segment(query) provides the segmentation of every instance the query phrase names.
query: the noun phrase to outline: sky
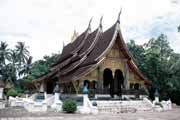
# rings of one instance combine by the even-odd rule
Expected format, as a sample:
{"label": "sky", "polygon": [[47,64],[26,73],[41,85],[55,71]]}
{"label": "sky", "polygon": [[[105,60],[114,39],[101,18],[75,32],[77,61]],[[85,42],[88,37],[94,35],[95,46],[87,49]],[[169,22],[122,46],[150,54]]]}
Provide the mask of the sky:
{"label": "sky", "polygon": [[142,44],[148,41],[150,38],[159,36],[162,32],[167,35],[171,46],[174,50],[176,52],[180,53],[180,33],[177,32],[177,26],[180,25],[180,0],[0,0],[0,41],[6,41],[9,45],[9,47],[13,47],[19,41],[25,42],[26,45],[29,46],[29,50],[34,60],[42,59],[44,55],[50,55],[53,53],[59,53],[62,51],[63,43],[68,44],[71,40],[74,30],[76,30],[79,34],[85,30],[88,26],[88,23],[91,18],[93,18],[91,25],[93,31],[98,27],[101,16],[103,16],[103,29],[104,31],[113,25],[117,19],[118,13],[122,7],[121,21],[121,25],[120,25],[125,42],[127,42],[131,39],[135,40],[136,44]]}

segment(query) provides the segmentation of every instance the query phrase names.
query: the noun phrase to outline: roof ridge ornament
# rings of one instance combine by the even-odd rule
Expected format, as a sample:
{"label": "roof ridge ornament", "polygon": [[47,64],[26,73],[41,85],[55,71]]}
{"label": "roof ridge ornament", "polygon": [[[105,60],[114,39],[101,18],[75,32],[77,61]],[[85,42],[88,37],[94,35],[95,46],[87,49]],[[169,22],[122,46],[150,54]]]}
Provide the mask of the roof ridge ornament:
{"label": "roof ridge ornament", "polygon": [[63,39],[63,49],[65,47],[65,43]]}
{"label": "roof ridge ornament", "polygon": [[118,15],[117,23],[120,23],[120,16],[122,12],[122,6]]}
{"label": "roof ridge ornament", "polygon": [[103,16],[101,16],[99,26],[100,27],[102,28],[102,24]]}
{"label": "roof ridge ornament", "polygon": [[88,30],[90,28],[91,30],[91,24],[93,17],[91,17],[91,18],[88,25]]}

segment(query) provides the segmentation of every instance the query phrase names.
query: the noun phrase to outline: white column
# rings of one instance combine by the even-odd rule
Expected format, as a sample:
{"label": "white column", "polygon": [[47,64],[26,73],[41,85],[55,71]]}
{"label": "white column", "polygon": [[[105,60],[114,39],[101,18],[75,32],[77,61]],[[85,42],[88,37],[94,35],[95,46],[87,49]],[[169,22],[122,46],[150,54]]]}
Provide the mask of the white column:
{"label": "white column", "polygon": [[155,102],[158,103],[159,103],[159,97],[157,96],[155,96]]}
{"label": "white column", "polygon": [[3,89],[5,88],[0,88],[0,99],[3,99]]}
{"label": "white column", "polygon": [[44,95],[45,99],[47,99],[47,92],[45,90]]}
{"label": "white column", "polygon": [[54,96],[55,96],[54,101],[55,103],[59,102],[59,99],[60,93],[55,93]]}

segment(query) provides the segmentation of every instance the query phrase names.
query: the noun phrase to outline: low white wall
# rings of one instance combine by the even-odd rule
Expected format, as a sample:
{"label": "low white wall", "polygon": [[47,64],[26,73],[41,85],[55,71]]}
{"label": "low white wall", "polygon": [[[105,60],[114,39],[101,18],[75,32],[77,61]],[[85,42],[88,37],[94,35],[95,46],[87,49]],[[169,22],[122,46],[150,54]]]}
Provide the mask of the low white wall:
{"label": "low white wall", "polygon": [[37,102],[32,100],[28,98],[21,98],[15,97],[17,98],[11,97],[9,97],[9,100],[10,106],[19,106],[23,107],[30,112],[43,112],[47,111],[47,106],[46,102]]}
{"label": "low white wall", "polygon": [[0,101],[0,109],[4,109],[5,107],[5,101]]}
{"label": "low white wall", "polygon": [[13,97],[9,97],[9,100],[10,106],[19,106],[24,107],[27,111],[32,112],[46,112],[48,107],[48,106],[55,110],[56,111],[61,111],[62,102],[59,99],[59,93],[54,94],[56,95],[46,95],[48,96],[45,100],[41,101],[35,101],[36,94],[35,94],[32,96],[28,98],[23,98],[15,97],[17,98]]}
{"label": "low white wall", "polygon": [[19,106],[24,107],[24,102],[23,98],[15,97],[17,98],[13,97],[10,96],[9,98],[9,102],[10,106],[13,106],[11,107],[15,106]]}
{"label": "low white wall", "polygon": [[27,111],[28,109],[28,112],[46,112],[47,110],[47,104],[42,102],[26,102],[24,106]]}

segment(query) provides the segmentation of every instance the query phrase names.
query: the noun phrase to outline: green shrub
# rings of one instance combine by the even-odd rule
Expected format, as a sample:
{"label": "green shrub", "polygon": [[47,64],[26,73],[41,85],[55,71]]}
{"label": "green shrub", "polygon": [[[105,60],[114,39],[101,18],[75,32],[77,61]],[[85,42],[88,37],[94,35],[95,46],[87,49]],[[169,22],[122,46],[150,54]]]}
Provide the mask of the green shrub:
{"label": "green shrub", "polygon": [[63,102],[63,107],[62,105],[63,111],[64,111],[68,113],[73,113],[77,110],[77,106],[75,101],[71,99],[68,99]]}
{"label": "green shrub", "polygon": [[23,93],[24,91],[22,88],[18,87],[17,86],[15,90],[18,92],[16,93]]}
{"label": "green shrub", "polygon": [[18,94],[16,90],[14,89],[9,89],[7,93],[8,98],[9,96],[16,97]]}

